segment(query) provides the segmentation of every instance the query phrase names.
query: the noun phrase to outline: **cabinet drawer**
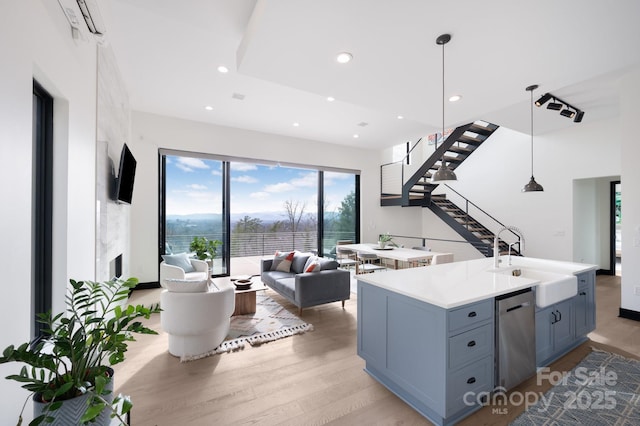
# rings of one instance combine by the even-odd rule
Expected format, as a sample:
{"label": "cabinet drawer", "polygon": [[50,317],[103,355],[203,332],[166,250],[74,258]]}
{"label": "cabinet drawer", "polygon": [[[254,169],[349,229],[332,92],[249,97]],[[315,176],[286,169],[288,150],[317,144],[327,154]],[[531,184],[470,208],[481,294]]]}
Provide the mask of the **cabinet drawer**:
{"label": "cabinet drawer", "polygon": [[448,346],[449,369],[454,370],[472,361],[476,360],[493,353],[493,345],[494,331],[493,324],[491,323],[449,338]]}
{"label": "cabinet drawer", "polygon": [[485,392],[493,390],[494,372],[494,362],[493,357],[489,356],[478,361],[451,374],[447,382],[447,392],[446,415],[449,416],[461,410],[477,404],[477,400],[479,392]]}
{"label": "cabinet drawer", "polygon": [[480,302],[464,306],[459,308],[448,311],[448,331],[451,333],[471,326],[479,322],[492,318],[494,310],[494,299],[489,299]]}

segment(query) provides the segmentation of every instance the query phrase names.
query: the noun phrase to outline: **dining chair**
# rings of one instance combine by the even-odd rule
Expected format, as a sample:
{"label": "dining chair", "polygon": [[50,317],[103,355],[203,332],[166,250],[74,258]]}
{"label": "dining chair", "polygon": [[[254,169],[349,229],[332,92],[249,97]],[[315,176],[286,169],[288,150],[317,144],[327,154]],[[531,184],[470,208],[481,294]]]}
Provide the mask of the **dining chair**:
{"label": "dining chair", "polygon": [[[411,266],[414,267],[423,266],[427,266],[431,264],[431,260],[429,259],[424,259],[422,260],[414,261]],[[432,248],[425,246],[415,246],[411,249],[430,252]]]}
{"label": "dining chair", "polygon": [[336,243],[336,260],[341,268],[350,269],[351,267],[355,267],[358,263],[357,254],[355,250],[339,247],[342,245],[353,244],[353,241],[349,240],[337,240]]}
{"label": "dining chair", "polygon": [[433,265],[439,264],[450,263],[454,261],[454,257],[453,253],[445,253],[441,254],[438,254],[433,256],[431,263]]}
{"label": "dining chair", "polygon": [[376,254],[360,252],[357,252],[357,257],[360,262],[359,267],[359,273],[372,273],[378,271],[386,270],[387,268],[380,263],[380,258]]}

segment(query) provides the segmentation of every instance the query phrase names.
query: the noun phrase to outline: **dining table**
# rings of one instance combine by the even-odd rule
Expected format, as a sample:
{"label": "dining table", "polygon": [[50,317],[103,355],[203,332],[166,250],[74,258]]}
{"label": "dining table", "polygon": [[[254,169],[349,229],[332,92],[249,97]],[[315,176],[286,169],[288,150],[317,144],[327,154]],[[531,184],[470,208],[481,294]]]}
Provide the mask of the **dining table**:
{"label": "dining table", "polygon": [[[359,243],[355,244],[346,244],[339,246],[343,249],[353,250],[356,254],[361,253],[374,254],[383,259],[388,259],[393,261],[393,269],[399,269],[399,262],[403,262],[410,265],[428,264],[435,255],[448,254],[448,253],[435,252],[388,245],[381,247],[376,243]],[[359,273],[358,262],[356,262],[356,274]]]}

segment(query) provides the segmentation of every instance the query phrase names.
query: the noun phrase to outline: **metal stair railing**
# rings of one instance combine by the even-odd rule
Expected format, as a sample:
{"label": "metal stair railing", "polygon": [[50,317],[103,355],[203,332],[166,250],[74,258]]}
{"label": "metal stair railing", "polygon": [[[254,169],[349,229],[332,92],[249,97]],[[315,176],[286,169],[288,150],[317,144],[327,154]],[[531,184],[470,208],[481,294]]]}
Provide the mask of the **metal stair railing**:
{"label": "metal stair railing", "polygon": [[[462,198],[465,208],[461,208],[459,204],[454,201],[448,196],[447,200],[454,204],[464,212],[466,228],[469,229],[469,222],[472,220],[480,224],[489,230],[494,235],[502,228],[507,226],[490,214],[446,183],[443,185],[457,195],[461,200]],[[479,220],[477,216],[472,216],[469,212],[470,206],[474,208],[488,219],[493,222],[491,227],[486,225],[484,221]],[[514,243],[517,243],[519,252],[521,252],[520,237],[518,234],[508,229],[509,233],[515,237]]]}
{"label": "metal stair railing", "polygon": [[[424,145],[423,138],[419,138],[410,148],[403,158],[393,162],[382,164],[380,168],[381,177],[380,182],[380,194],[383,196],[402,196],[402,188],[405,182],[405,176],[409,168],[409,160],[420,144],[421,149]],[[424,162],[424,158],[418,158],[418,162]],[[417,166],[412,167],[417,169]],[[411,144],[410,140],[408,143]]]}
{"label": "metal stair railing", "polygon": [[427,241],[441,243],[445,243],[464,244],[468,244],[472,246],[485,256],[490,258],[492,251],[492,245],[488,244],[472,242],[465,240],[444,239],[440,238],[429,237],[419,236],[421,237],[402,235],[390,234],[394,241],[397,239],[416,240],[420,241],[420,246],[427,246]]}

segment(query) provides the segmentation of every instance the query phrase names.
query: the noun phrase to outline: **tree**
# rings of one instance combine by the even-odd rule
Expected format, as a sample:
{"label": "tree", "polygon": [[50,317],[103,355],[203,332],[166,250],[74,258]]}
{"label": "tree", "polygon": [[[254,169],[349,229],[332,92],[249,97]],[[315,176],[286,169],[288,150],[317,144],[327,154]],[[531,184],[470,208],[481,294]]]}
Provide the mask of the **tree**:
{"label": "tree", "polygon": [[295,233],[298,229],[301,220],[302,220],[306,207],[306,202],[295,201],[291,200],[287,200],[284,202],[284,206],[290,230]]}
{"label": "tree", "polygon": [[236,223],[234,231],[240,233],[257,233],[261,231],[262,225],[262,220],[258,218],[251,218],[250,216],[246,216],[241,219]]}
{"label": "tree", "polygon": [[356,212],[355,191],[352,190],[343,200],[340,207],[338,209],[339,217],[336,226],[336,231],[341,232],[346,232],[351,233],[355,232],[356,216]]}

